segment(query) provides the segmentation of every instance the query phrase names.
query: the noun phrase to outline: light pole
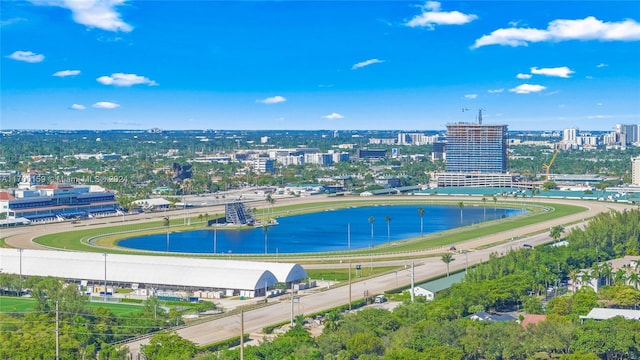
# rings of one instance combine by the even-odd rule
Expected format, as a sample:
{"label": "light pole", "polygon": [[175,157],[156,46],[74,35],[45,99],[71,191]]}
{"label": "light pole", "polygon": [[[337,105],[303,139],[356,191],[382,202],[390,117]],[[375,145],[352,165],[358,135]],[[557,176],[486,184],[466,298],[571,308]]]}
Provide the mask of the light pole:
{"label": "light pole", "polygon": [[213,253],[216,254],[217,246],[217,228],[214,228],[214,238],[213,249]]}
{"label": "light pole", "polygon": [[103,254],[104,258],[104,302],[107,302],[107,253],[105,253]]}
{"label": "light pole", "polygon": [[22,257],[23,249],[21,248],[18,249],[19,253],[19,260],[20,258],[19,265],[20,278],[19,291],[19,297],[22,291],[22,278],[23,280],[22,271]]}

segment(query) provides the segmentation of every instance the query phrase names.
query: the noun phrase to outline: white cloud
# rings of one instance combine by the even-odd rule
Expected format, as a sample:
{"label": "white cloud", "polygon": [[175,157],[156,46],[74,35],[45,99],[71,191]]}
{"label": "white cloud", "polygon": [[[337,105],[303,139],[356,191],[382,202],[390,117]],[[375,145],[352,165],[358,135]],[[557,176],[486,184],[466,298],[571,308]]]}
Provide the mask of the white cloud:
{"label": "white cloud", "polygon": [[79,74],[80,74],[81,71],[79,70],[62,70],[64,71],[59,71],[51,75],[53,76],[60,77],[75,76]]}
{"label": "white cloud", "polygon": [[523,84],[509,90],[511,92],[513,92],[519,94],[525,94],[538,92],[542,91],[546,89],[546,87],[541,85]]}
{"label": "white cloud", "polygon": [[590,115],[592,116],[587,116],[587,119],[609,119],[615,117],[611,115]]}
{"label": "white cloud", "polygon": [[549,23],[547,29],[521,28],[512,27],[498,29],[476,40],[472,48],[477,48],[488,45],[526,46],[530,43],[547,41],[556,42],[573,40],[626,41],[635,41],[640,40],[640,24],[630,18],[619,22],[604,22],[592,16],[582,19],[572,20],[560,19],[554,20]]}
{"label": "white cloud", "polygon": [[585,78],[589,80],[595,79],[594,78],[594,77],[590,75],[585,76]]}
{"label": "white cloud", "polygon": [[605,105],[601,102],[596,103],[597,106],[601,106]]}
{"label": "white cloud", "polygon": [[257,102],[265,104],[274,104],[281,103],[287,101],[287,100],[285,97],[281,96],[277,95],[279,96],[275,96],[264,98],[266,99],[257,100]]}
{"label": "white cloud", "polygon": [[463,96],[467,99],[475,99],[479,96],[476,94],[467,94]]}
{"label": "white cloud", "polygon": [[374,58],[375,59],[370,59],[365,61],[359,62],[355,64],[352,66],[352,70],[354,70],[368,66],[374,64],[378,63],[382,63],[385,61]]}
{"label": "white cloud", "polygon": [[345,117],[344,116],[338,113],[335,113],[335,112],[328,115],[323,116],[323,118],[331,120],[337,119],[341,119]]}
{"label": "white cloud", "polygon": [[547,68],[542,68],[538,69],[537,67],[531,67],[531,72],[532,74],[549,76],[556,77],[569,78],[571,74],[576,73],[568,67],[564,66],[565,67]]}
{"label": "white cloud", "polygon": [[147,78],[146,77],[134,74],[115,73],[110,76],[102,76],[96,79],[99,82],[105,85],[123,86],[124,87],[136,85],[141,84],[146,84],[150,86],[154,86],[158,85],[156,82]]}
{"label": "white cloud", "polygon": [[104,101],[100,102],[98,102],[92,105],[94,108],[107,109],[114,109],[119,107],[120,105],[116,103]]}
{"label": "white cloud", "polygon": [[40,62],[44,60],[45,56],[41,54],[37,54],[33,52],[29,51],[15,51],[15,52],[8,56],[7,57],[15,60],[20,61],[32,63],[36,63]]}
{"label": "white cloud", "polygon": [[75,110],[84,110],[87,108],[83,105],[79,104],[72,104],[70,107],[70,109]]}
{"label": "white cloud", "polygon": [[437,25],[460,25],[468,23],[478,18],[475,14],[465,14],[458,11],[444,12],[440,11],[440,2],[432,1],[427,1],[425,5],[422,8],[422,13],[412,18],[412,19],[405,23],[406,26],[413,27],[426,27],[432,30]]}
{"label": "white cloud", "polygon": [[487,91],[490,93],[501,93],[505,90],[502,88],[498,89],[491,89]]}
{"label": "white cloud", "polygon": [[56,6],[70,10],[74,21],[88,27],[97,28],[108,31],[118,31],[129,32],[134,28],[122,20],[120,14],[114,9],[123,3],[127,0],[35,0],[30,0],[34,5],[47,6]]}
{"label": "white cloud", "polygon": [[521,79],[529,79],[533,76],[530,74],[528,74],[520,73],[516,75],[516,78]]}
{"label": "white cloud", "polygon": [[601,68],[609,66],[607,65],[609,64],[601,63],[595,66],[598,68]]}

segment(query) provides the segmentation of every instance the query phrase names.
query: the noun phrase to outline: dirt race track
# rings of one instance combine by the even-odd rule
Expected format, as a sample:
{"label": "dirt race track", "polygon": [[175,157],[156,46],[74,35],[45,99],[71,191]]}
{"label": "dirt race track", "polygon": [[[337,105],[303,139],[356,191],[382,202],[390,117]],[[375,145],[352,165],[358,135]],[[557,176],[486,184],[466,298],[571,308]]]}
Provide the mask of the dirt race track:
{"label": "dirt race track", "polygon": [[[598,214],[612,210],[619,211],[633,207],[627,204],[563,199],[534,199],[534,203],[538,201],[551,204],[558,203],[585,207],[587,211],[549,221],[533,224],[528,226],[474,239],[456,247],[460,250],[470,250],[491,244],[546,230],[553,226],[581,222]],[[8,247],[30,249],[45,249],[32,240],[38,237],[49,234],[74,231],[90,228],[101,228],[122,225],[124,220],[121,216],[84,220],[80,225],[69,222],[53,223],[2,229],[2,235]],[[480,200],[476,197],[430,196],[422,198],[417,196],[405,196],[377,197],[373,199],[369,197],[329,197],[321,195],[306,197],[297,197],[277,198],[277,206],[305,203],[309,204],[336,201],[370,202],[379,199],[380,201],[391,200],[417,202],[422,200],[425,205],[432,201],[459,201]],[[147,213],[132,215],[128,215],[124,218],[127,224],[131,224],[158,221],[168,214],[178,218],[182,216],[182,210],[176,210],[169,212]],[[224,209],[223,205],[206,207],[190,208],[189,215],[193,217],[201,213],[222,213]],[[259,208],[266,206],[265,201],[256,200],[253,205]],[[424,252],[426,253],[441,252],[441,248]],[[380,260],[386,255],[375,255]],[[516,203],[500,201],[502,203]]]}

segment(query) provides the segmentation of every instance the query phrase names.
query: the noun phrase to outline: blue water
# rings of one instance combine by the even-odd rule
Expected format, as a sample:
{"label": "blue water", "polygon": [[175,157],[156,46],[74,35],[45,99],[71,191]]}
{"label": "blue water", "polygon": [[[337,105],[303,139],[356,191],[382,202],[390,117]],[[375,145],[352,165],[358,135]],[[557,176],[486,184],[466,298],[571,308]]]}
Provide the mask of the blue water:
{"label": "blue water", "polygon": [[[465,225],[469,225],[504,217],[508,217],[521,213],[521,209],[496,209],[487,205],[486,213],[482,206],[466,207],[462,208],[462,223],[459,208],[455,206],[410,205],[412,206],[381,206],[348,208],[277,218],[278,225],[269,226],[266,234],[267,252],[271,254],[339,251],[366,248],[404,239],[420,236],[420,218],[417,208],[422,207],[425,212],[423,218],[424,234],[438,232]],[[119,241],[119,246],[143,250],[198,253],[213,253],[224,254],[265,254],[265,233],[261,227],[244,229],[219,229],[215,232],[211,229],[170,233],[167,245],[167,234],[148,235]],[[370,217],[374,216],[372,240]],[[385,220],[388,215],[391,219],[388,225]]]}

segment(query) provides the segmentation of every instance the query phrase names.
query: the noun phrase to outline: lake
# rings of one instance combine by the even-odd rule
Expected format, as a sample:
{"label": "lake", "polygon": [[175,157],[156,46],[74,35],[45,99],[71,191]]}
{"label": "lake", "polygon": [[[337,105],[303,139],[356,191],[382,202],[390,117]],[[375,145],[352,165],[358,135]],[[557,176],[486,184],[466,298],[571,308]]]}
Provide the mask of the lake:
{"label": "lake", "polygon": [[[424,208],[423,225],[423,233],[427,234],[515,215],[523,213],[521,209],[509,209],[478,206],[470,206],[462,208],[462,220],[460,207],[454,206],[410,205],[394,206],[377,206],[353,207],[292,216],[277,217],[277,225],[269,226],[266,234],[262,227],[248,227],[244,229],[207,229],[183,232],[170,232],[168,239],[166,234],[149,235],[121,240],[118,245],[124,247],[143,250],[191,253],[213,253],[224,254],[265,254],[265,245],[268,254],[324,252],[366,248],[404,239],[420,236],[420,217],[417,212],[419,207]],[[368,219],[374,217],[372,239],[372,225]],[[387,215],[391,219],[387,224]]]}

